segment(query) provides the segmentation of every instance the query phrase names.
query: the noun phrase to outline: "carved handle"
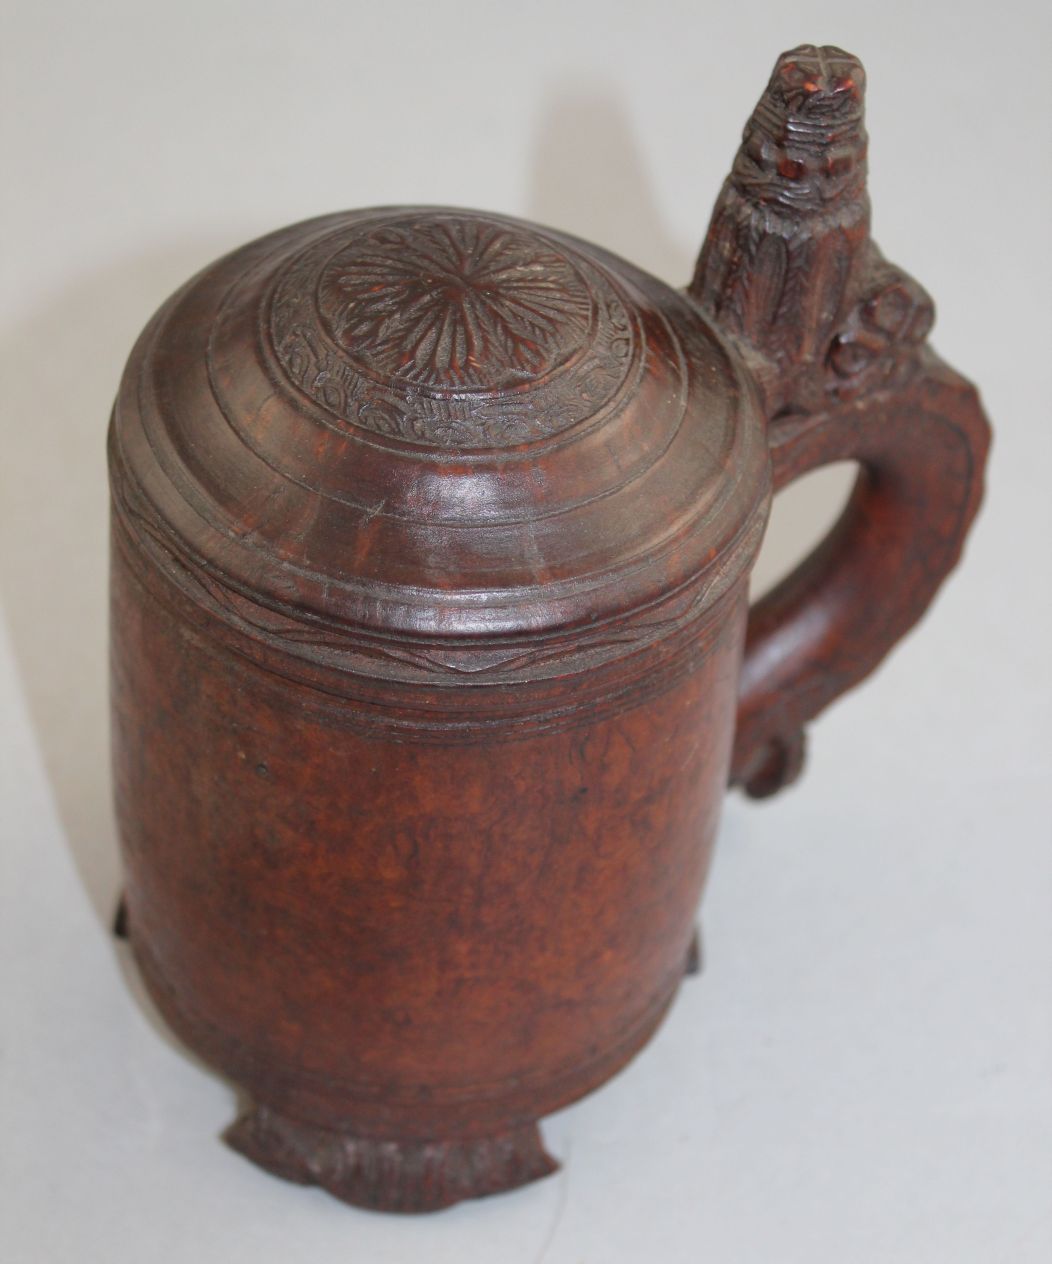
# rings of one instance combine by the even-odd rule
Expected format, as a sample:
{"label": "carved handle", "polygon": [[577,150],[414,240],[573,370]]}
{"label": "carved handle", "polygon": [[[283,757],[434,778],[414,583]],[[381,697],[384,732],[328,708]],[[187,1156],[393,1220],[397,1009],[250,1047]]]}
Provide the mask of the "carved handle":
{"label": "carved handle", "polygon": [[771,439],[776,488],[819,465],[849,457],[861,462],[860,474],[846,510],[825,540],[793,573],[751,609],[748,627],[732,775],[755,798],[772,794],[799,774],[803,760],[803,725],[840,694],[869,674],[923,613],[946,575],[954,567],[979,501],[989,431],[973,388],[929,354],[912,383],[797,422],[783,421],[772,426]]}
{"label": "carved handle", "polygon": [[990,430],[974,389],[924,345],[935,310],[920,285],[884,260],[870,239],[863,109],[864,72],[856,59],[838,49],[805,46],[783,55],[745,133],[734,167],[721,193],[690,290],[697,303],[735,340],[755,370],[766,402],[775,489],[819,465],[848,458],[860,463],[859,477],[849,504],[829,535],[793,573],[752,608],[749,621],[731,780],[756,797],[770,795],[796,778],[803,764],[803,726],[836,697],[868,675],[923,613],[957,559],[980,500]]}

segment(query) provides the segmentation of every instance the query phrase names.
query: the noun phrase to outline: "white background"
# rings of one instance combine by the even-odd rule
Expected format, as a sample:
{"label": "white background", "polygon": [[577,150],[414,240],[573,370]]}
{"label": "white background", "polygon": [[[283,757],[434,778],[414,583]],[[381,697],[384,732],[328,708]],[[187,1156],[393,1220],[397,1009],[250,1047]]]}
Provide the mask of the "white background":
{"label": "white background", "polygon": [[[1050,506],[1052,498],[1049,9],[1046,3],[581,2],[545,3],[53,3],[3,5],[2,379],[0,705],[2,887],[0,1255],[13,1261],[274,1261],[765,1264],[887,1261],[1024,1264],[1052,1259],[1052,807],[1049,796]],[[473,204],[540,219],[592,238],[682,284],[740,132],[779,50],[805,40],[842,44],[867,63],[875,233],[888,255],[915,272],[939,302],[936,347],[980,383],[997,432],[989,496],[962,566],[921,628],[867,685],[814,726],[806,780],[767,806],[730,797],[704,915],[707,961],[648,1050],[611,1085],[545,1125],[562,1173],[525,1190],[415,1221],[360,1212],[261,1173],[214,1140],[233,1112],[232,1092],[159,1033],[126,960],[105,932],[119,886],[106,757],[104,425],[125,355],[150,311],[194,269],[264,230],[334,208],[405,201]],[[768,576],[812,537],[844,486],[834,472],[779,505],[763,565]]]}

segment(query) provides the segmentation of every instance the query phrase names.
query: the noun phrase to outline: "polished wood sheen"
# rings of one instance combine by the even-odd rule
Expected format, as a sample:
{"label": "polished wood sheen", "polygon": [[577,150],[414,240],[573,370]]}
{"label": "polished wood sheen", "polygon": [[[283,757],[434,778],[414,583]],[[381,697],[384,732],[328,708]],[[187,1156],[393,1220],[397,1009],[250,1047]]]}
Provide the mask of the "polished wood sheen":
{"label": "polished wood sheen", "polygon": [[[157,1005],[178,1035],[246,1091],[229,1143],[268,1170],[368,1207],[418,1212],[515,1186],[553,1171],[537,1121],[603,1083],[647,1041],[699,956],[694,925],[727,781],[769,795],[799,774],[806,722],[871,670],[921,614],[956,559],[978,504],[989,432],[974,391],[926,347],[934,310],[924,290],[881,257],[869,236],[861,66],[841,50],[804,47],[783,55],[747,129],[689,287],[680,293],[592,244],[505,216],[441,208],[385,208],[332,215],[274,233],[216,262],[170,299],[141,335],[123,378],[111,425],[113,760],[127,894],[119,918]],[[746,590],[775,489],[817,465],[847,458],[859,462],[858,484],[845,514],[810,559],[750,611]]]}

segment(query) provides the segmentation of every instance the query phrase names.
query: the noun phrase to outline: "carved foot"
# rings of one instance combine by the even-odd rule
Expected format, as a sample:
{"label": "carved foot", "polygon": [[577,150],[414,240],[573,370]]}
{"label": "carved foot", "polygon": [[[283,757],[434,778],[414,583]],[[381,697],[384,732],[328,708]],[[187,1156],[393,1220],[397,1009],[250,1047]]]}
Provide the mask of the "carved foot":
{"label": "carved foot", "polygon": [[250,1106],[224,1134],[224,1140],[234,1149],[273,1174],[296,1183],[318,1185],[344,1202],[375,1210],[415,1213],[437,1210],[462,1201],[509,1190],[555,1172],[559,1165],[545,1152],[537,1124],[531,1122],[488,1137],[423,1140],[398,1140],[361,1137],[294,1121],[261,1106]]}
{"label": "carved foot", "polygon": [[700,928],[696,928],[689,947],[684,967],[685,976],[695,976],[701,974],[703,963],[703,953]]}
{"label": "carved foot", "polygon": [[804,729],[799,729],[787,736],[774,738],[759,750],[748,762],[738,779],[749,797],[757,799],[769,797],[791,784],[800,776],[804,766],[806,751],[806,741]]}
{"label": "carved foot", "polygon": [[122,893],[116,908],[112,925],[112,932],[115,937],[122,940],[127,940],[129,936],[128,916],[126,899]]}

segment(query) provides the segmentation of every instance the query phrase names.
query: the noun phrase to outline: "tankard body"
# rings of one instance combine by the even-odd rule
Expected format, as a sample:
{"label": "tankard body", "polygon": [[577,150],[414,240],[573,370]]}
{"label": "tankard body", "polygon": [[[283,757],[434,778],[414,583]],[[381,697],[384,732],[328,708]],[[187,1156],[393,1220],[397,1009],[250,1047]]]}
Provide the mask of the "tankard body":
{"label": "tankard body", "polygon": [[365,718],[344,700],[309,690],[210,640],[204,621],[194,627],[123,558],[120,544],[114,564],[116,755],[128,898],[137,956],[159,1006],[176,1031],[269,1110],[300,1122],[377,1139],[491,1137],[533,1122],[606,1080],[652,1034],[683,976],[729,768],[746,608],[743,576],[703,621],[638,654],[638,674],[615,701],[601,689],[579,703],[568,686],[546,690],[538,711],[443,732],[443,720],[408,731],[382,711]]}

